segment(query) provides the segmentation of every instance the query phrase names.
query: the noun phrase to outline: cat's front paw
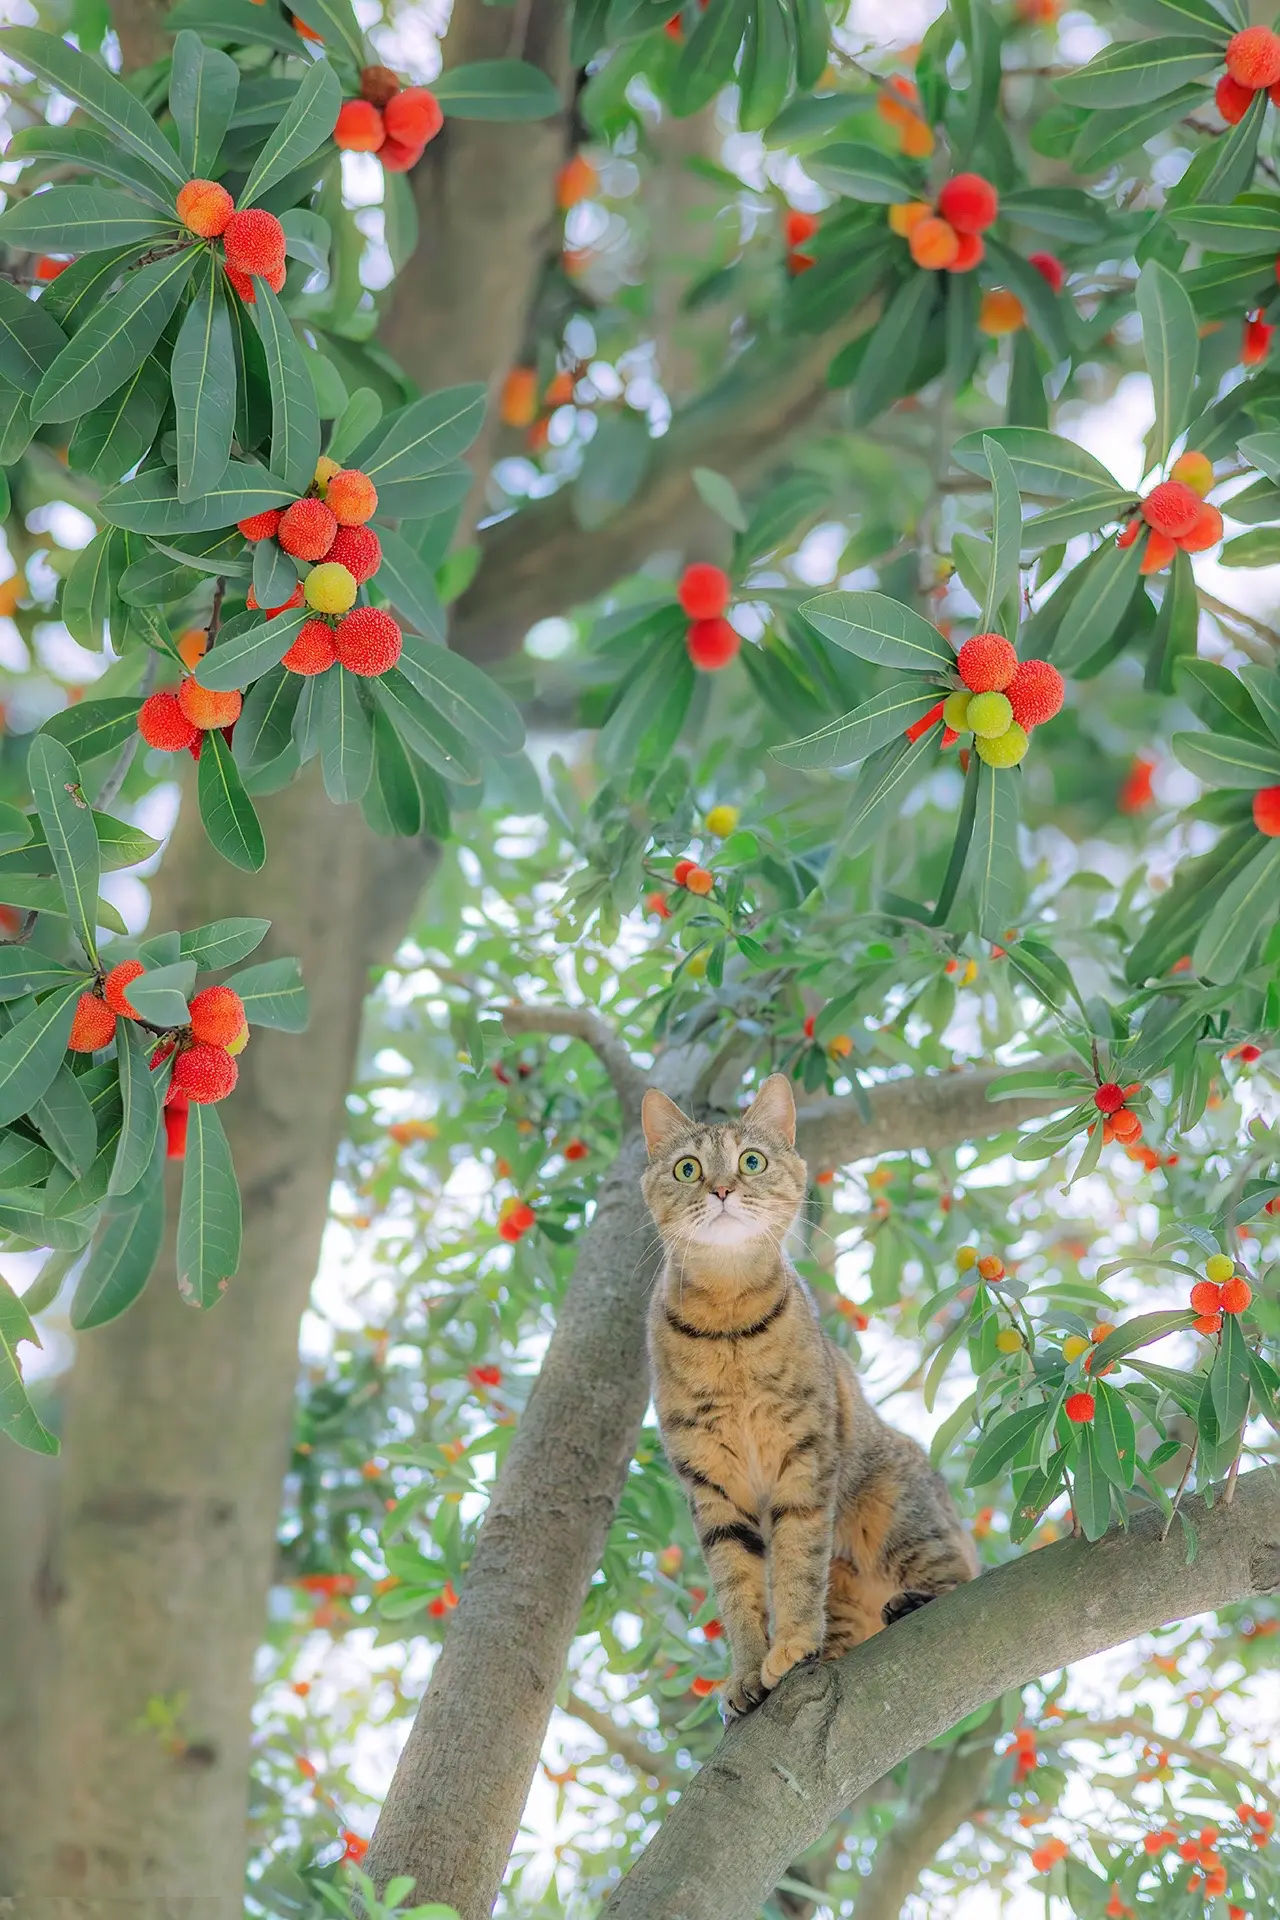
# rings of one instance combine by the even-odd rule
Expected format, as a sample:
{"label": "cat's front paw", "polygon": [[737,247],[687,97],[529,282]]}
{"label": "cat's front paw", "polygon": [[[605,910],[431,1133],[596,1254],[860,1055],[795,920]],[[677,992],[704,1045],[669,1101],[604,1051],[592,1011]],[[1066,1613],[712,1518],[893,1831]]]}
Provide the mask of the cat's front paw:
{"label": "cat's front paw", "polygon": [[722,1698],[722,1716],[727,1726],[746,1716],[764,1700],[766,1689],[762,1683],[760,1671],[757,1667],[742,1673],[734,1673],[726,1684]]}
{"label": "cat's front paw", "polygon": [[816,1659],[820,1651],[819,1645],[806,1639],[792,1639],[773,1643],[762,1665],[760,1679],[764,1687],[770,1690],[776,1686],[785,1675],[795,1667]]}

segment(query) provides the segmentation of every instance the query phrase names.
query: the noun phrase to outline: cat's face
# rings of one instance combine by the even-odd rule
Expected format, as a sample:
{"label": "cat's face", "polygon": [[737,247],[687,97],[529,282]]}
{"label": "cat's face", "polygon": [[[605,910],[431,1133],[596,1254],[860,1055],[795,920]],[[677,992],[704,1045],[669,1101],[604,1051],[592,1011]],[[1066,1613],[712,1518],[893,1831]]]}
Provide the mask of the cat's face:
{"label": "cat's face", "polygon": [[690,1119],[664,1095],[652,1089],[645,1095],[642,1116],[650,1162],[641,1182],[646,1201],[668,1247],[674,1250],[692,1245],[730,1249],[758,1241],[780,1245],[806,1192],[806,1166],[794,1149],[795,1107],[788,1080],[775,1074],[765,1081],[754,1103],[738,1121],[730,1124],[701,1124]]}

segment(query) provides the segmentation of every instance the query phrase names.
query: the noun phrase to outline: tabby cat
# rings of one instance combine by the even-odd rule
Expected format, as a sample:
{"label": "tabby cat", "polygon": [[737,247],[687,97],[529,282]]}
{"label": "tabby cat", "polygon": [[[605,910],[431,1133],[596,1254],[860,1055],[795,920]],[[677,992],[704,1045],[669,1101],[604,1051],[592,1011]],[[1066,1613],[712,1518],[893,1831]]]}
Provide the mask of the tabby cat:
{"label": "tabby cat", "polygon": [[812,1297],[783,1253],[782,1242],[806,1193],[806,1166],[795,1150],[795,1106],[788,1079],[779,1073],[767,1078],[746,1114],[731,1124],[698,1124],[657,1089],[645,1093],[642,1115],[650,1162],[641,1185],[666,1249],[648,1320],[654,1391],[664,1447],[686,1490],[733,1657],[723,1705],[727,1719],[748,1713],[793,1666],[816,1657],[834,1658],[906,1613],[975,1576],[978,1562],[943,1482],[916,1443],[883,1423],[864,1399],[849,1359],[822,1331]]}

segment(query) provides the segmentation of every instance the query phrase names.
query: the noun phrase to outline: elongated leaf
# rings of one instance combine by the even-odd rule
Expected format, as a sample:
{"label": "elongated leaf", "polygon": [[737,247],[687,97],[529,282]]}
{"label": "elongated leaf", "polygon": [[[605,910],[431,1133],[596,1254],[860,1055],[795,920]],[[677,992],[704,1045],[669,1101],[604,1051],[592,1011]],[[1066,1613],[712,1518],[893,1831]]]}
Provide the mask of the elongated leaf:
{"label": "elongated leaf", "polygon": [[985,1434],[973,1458],[966,1481],[968,1487],[984,1485],[999,1478],[1038,1433],[1052,1414],[1052,1404],[1040,1404],[1019,1410],[1002,1420]]}
{"label": "elongated leaf", "polygon": [[60,610],[64,622],[72,636],[79,644],[95,652],[102,649],[104,628],[112,612],[115,580],[122,551],[119,534],[108,528],[96,535],[78,554],[64,584]]}
{"label": "elongated leaf", "polygon": [[1055,82],[1057,94],[1070,104],[1102,109],[1146,104],[1203,75],[1222,62],[1222,45],[1213,39],[1171,35],[1158,41],[1123,42],[1108,47],[1079,71]]}
{"label": "elongated leaf", "polygon": [[1143,543],[1137,542],[1123,549],[1113,544],[1103,545],[1080,566],[1088,569],[1087,583],[1072,599],[1050,648],[1053,663],[1066,675],[1071,675],[1104,648],[1120,628],[1138,585]]}
{"label": "elongated leaf", "polygon": [[138,464],[152,445],[169,400],[170,382],[165,368],[150,354],[111,396],[76,421],[69,448],[69,466],[75,471],[85,473],[106,486],[111,484]]}
{"label": "elongated leaf", "polygon": [[555,84],[540,69],[520,60],[496,60],[461,64],[440,74],[432,83],[432,89],[448,118],[496,121],[531,121],[550,117],[561,111],[561,99]]}
{"label": "elongated leaf", "polygon": [[131,275],[120,292],[102,304],[62,350],[46,372],[32,400],[32,418],[39,421],[62,421],[76,417],[113,393],[132,374],[151,351],[174,312],[200,254],[193,248],[157,260]]}
{"label": "elongated leaf", "polygon": [[99,177],[116,180],[163,215],[173,225],[175,217],[175,187],[163,180],[131,150],[103,133],[86,125],[56,126],[40,123],[17,131],[6,150],[6,160],[47,160],[76,167]]}
{"label": "elongated leaf", "polygon": [[1104,492],[1113,495],[1120,487],[1110,472],[1085,449],[1060,436],[1036,427],[1005,427],[965,435],[954,443],[951,456],[959,466],[986,479],[989,469],[983,443],[991,439],[1008,457],[1016,482],[1022,491],[1065,499],[1081,499]]}
{"label": "elongated leaf", "polygon": [[203,656],[197,668],[196,677],[200,685],[216,690],[224,691],[243,688],[280,662],[311,613],[305,606],[291,609],[268,620],[259,620],[237,633],[219,635],[218,643]]}
{"label": "elongated leaf", "polygon": [[1243,203],[1174,211],[1167,216],[1169,223],[1181,237],[1216,253],[1229,254],[1275,253],[1280,245],[1280,199],[1264,203]]}
{"label": "elongated leaf", "polygon": [[[234,526],[235,522],[275,506],[286,506],[296,494],[267,469],[232,460],[219,484],[202,498],[185,504],[177,499],[175,474],[167,469],[154,469],[109,491],[99,503],[99,511],[110,524],[153,535],[194,533]],[[222,571],[216,563],[211,571]]]}
{"label": "elongated leaf", "polygon": [[378,396],[370,387],[360,387],[353,392],[333,425],[326,451],[330,457],[344,464],[362,443],[368,440],[378,425],[382,412],[382,406]]}
{"label": "elongated leaf", "polygon": [[255,278],[256,300],[253,310],[267,365],[272,401],[271,465],[274,471],[300,494],[312,483],[320,448],[320,424],[314,389],[298,340],[275,294],[262,278]]}
{"label": "elongated leaf", "polygon": [[163,1159],[158,1152],[128,1194],[107,1207],[99,1235],[80,1278],[71,1309],[71,1324],[78,1332],[101,1326],[120,1316],[142,1293],[159,1256],[164,1224]]}
{"label": "elongated leaf", "polygon": [[940,672],[954,670],[956,654],[950,645],[931,623],[887,595],[868,592],[832,592],[803,604],[801,613],[824,637],[859,657],[881,665],[912,668],[930,675],[931,683],[937,679]]}
{"label": "elongated leaf", "polygon": [[1273,668],[1267,669],[1248,662],[1239,669],[1239,676],[1274,740],[1280,743],[1280,674]]}
{"label": "elongated leaf", "polygon": [[176,1250],[179,1295],[189,1304],[205,1310],[216,1303],[239,1266],[241,1247],[241,1198],[217,1106],[193,1103],[190,1107]]}
{"label": "elongated leaf", "polygon": [[1280,748],[1257,740],[1216,733],[1178,733],[1172,736],[1171,744],[1176,757],[1186,769],[1208,786],[1251,789],[1280,782]]}
{"label": "elongated leaf", "polygon": [[91,985],[93,976],[62,965],[37,951],[18,945],[0,946],[0,1002],[21,998],[75,982],[85,991]]}
{"label": "elongated leaf", "polygon": [[[983,442],[992,485],[993,521],[992,556],[982,617],[983,631],[1005,631],[1000,615],[1011,602],[1014,624],[1017,618],[1020,571],[1021,522],[1019,490],[1010,460],[998,441],[988,434]],[[1015,632],[1005,637],[1016,638]]]}
{"label": "elongated leaf", "polygon": [[1135,495],[1128,491],[1115,490],[1081,497],[1037,514],[1023,523],[1021,541],[1023,554],[1031,555],[1062,544],[1082,533],[1096,531],[1109,523],[1124,519],[1132,514],[1135,504]]}
{"label": "elongated leaf", "polygon": [[1224,1436],[1236,1433],[1243,1426],[1249,1407],[1252,1385],[1248,1348],[1238,1314],[1224,1315],[1221,1344],[1209,1375],[1210,1392],[1220,1431]]}
{"label": "elongated leaf", "polygon": [[838,142],[822,148],[806,158],[805,168],[819,183],[835,193],[860,201],[885,204],[915,200],[920,197],[921,184],[919,175],[879,149],[862,142]]}
{"label": "elongated leaf", "polygon": [[222,289],[222,271],[211,254],[203,261],[196,291],[184,317],[173,352],[171,374],[177,429],[177,495],[185,503],[206,494],[222,480],[229,463],[236,408],[237,377],[230,319]]}
{"label": "elongated leaf", "polygon": [[127,193],[86,186],[58,186],[13,204],[0,218],[0,240],[17,249],[34,251],[44,247],[79,254],[176,239],[181,231],[175,217],[165,218]]}
{"label": "elongated leaf", "polygon": [[408,748],[446,778],[467,785],[477,785],[482,777],[483,763],[479,752],[454,725],[420,694],[399,669],[394,668],[373,682],[374,694]]}
{"label": "elongated leaf", "polygon": [[1249,864],[1236,876],[1211,911],[1191,951],[1195,970],[1206,979],[1217,983],[1234,979],[1250,964],[1262,935],[1275,925],[1280,907],[1280,841],[1267,840]]}
{"label": "elongated leaf", "polygon": [[322,707],[320,752],[322,776],[326,792],[335,803],[342,804],[359,800],[367,789],[373,770],[373,740],[369,717],[361,698],[360,683],[356,676],[340,669],[327,675]]}
{"label": "elongated leaf", "polygon": [[900,681],[849,713],[801,739],[770,749],[771,755],[783,765],[804,770],[839,768],[857,763],[899,735],[927,713],[939,698],[939,689],[922,690],[919,680]]}
{"label": "elongated leaf", "polygon": [[1098,1463],[1113,1485],[1124,1491],[1132,1488],[1136,1478],[1137,1451],[1135,1422],[1124,1395],[1100,1381],[1095,1390],[1095,1418],[1093,1424],[1093,1437]]}
{"label": "elongated leaf", "polygon": [[29,1117],[57,1158],[76,1178],[82,1178],[94,1161],[97,1144],[96,1123],[93,1110],[78,1078],[64,1062],[46,1093],[32,1108]]}
{"label": "elongated leaf", "polygon": [[181,951],[184,958],[194,960],[200,969],[212,971],[233,965],[258,947],[270,929],[270,921],[246,917],[225,919],[205,924],[182,934]]}
{"label": "elongated leaf", "polygon": [[968,867],[977,900],[980,931],[987,937],[1000,940],[1014,917],[1019,901],[1019,887],[1022,870],[1017,848],[1020,778],[1014,769],[996,769],[981,762],[978,778],[976,811]]}
{"label": "elongated leaf", "polygon": [[100,867],[99,844],[91,810],[80,789],[78,767],[66,747],[45,733],[34,739],[28,757],[27,766],[34,802],[66,903],[71,926],[90,961],[96,964],[97,952],[95,929]]}
{"label": "elongated leaf", "polygon": [[263,146],[236,201],[240,209],[254,205],[269,188],[303,165],[331,135],[342,103],[342,87],[334,67],[326,59],[312,64],[299,86],[295,98]]}
{"label": "elongated leaf", "polygon": [[417,479],[453,462],[473,444],[483,422],[488,389],[480,383],[471,383],[433,393],[397,412],[358,447],[352,459],[377,487],[383,512],[388,510],[382,497],[384,488],[391,482]]}
{"label": "elongated leaf", "polygon": [[162,178],[178,190],[190,177],[159,131],[147,107],[103,66],[92,60],[55,35],[27,27],[13,27],[0,34],[0,51],[85,108],[110,136],[140,156]]}
{"label": "elongated leaf", "polygon": [[1239,452],[1243,458],[1266,474],[1273,480],[1280,482],[1280,430],[1248,436],[1239,441]]}
{"label": "elongated leaf", "polygon": [[235,110],[240,76],[235,62],[225,54],[205,46],[197,33],[184,29],[175,36],[169,91],[170,110],[179,133],[179,155],[190,178],[212,178],[222,144]]}
{"label": "elongated leaf", "polygon": [[269,766],[290,748],[293,722],[305,680],[279,665],[259,678],[246,696],[233,739],[233,753],[237,764],[246,775]]}
{"label": "elongated leaf", "polygon": [[407,634],[399,666],[405,678],[464,738],[499,756],[516,754],[524,744],[525,732],[522,716],[509,697],[486,673],[462,656]]}
{"label": "elongated leaf", "polygon": [[1184,1330],[1191,1325],[1196,1316],[1189,1310],[1178,1309],[1157,1311],[1136,1316],[1119,1327],[1097,1346],[1093,1361],[1094,1377],[1100,1376],[1111,1363],[1142,1347],[1158,1341],[1172,1332]]}
{"label": "elongated leaf", "polygon": [[362,68],[368,58],[366,46],[349,0],[305,0],[305,4],[298,9],[298,17],[323,37],[326,46],[337,47],[344,51],[356,69]]}
{"label": "elongated leaf", "polygon": [[43,308],[43,303],[30,300],[10,281],[0,279],[0,376],[24,395],[34,396],[46,371],[65,347],[66,336],[61,327]]}
{"label": "elongated leaf", "polygon": [[758,131],[771,123],[784,105],[792,80],[793,55],[789,11],[777,0],[754,0],[749,7],[745,42],[739,78],[740,98],[738,122],[743,131]]}
{"label": "elongated leaf", "polygon": [[926,733],[913,743],[903,738],[889,742],[865,761],[854,785],[838,842],[840,853],[853,858],[873,844],[919,771],[927,754],[933,754],[936,750],[930,734]]}
{"label": "elongated leaf", "polygon": [[1097,1444],[1091,1425],[1081,1428],[1080,1451],[1073,1479],[1072,1500],[1073,1511],[1087,1539],[1097,1541],[1105,1535],[1110,1526],[1112,1501],[1111,1486],[1100,1458]]}
{"label": "elongated leaf", "polygon": [[66,708],[46,721],[40,731],[71,749],[82,766],[108,754],[115,753],[137,734],[137,719],[140,703],[136,696],[111,699],[91,700]]}
{"label": "elongated leaf", "polygon": [[422,830],[422,799],[409,758],[387,715],[376,705],[372,715],[374,746],[374,780],[388,832],[404,837],[416,836]]}
{"label": "elongated leaf", "polygon": [[446,636],[447,624],[437,593],[433,574],[406,539],[388,527],[379,531],[383,559],[376,577],[376,588],[407,621],[430,640],[443,644]]}
{"label": "elongated leaf", "polygon": [[147,1034],[137,1029],[131,1020],[117,1023],[117,1053],[122,1111],[122,1125],[107,1191],[110,1198],[128,1194],[135,1189],[154,1163],[160,1115],[160,1102],[156,1084],[148,1065],[152,1042]]}
{"label": "elongated leaf", "polygon": [[78,982],[54,991],[0,1038],[0,1125],[7,1125],[29,1111],[47,1092],[63,1061],[81,988]]}
{"label": "elongated leaf", "polygon": [[852,413],[855,425],[866,425],[910,389],[919,353],[940,296],[935,275],[917,272],[902,282],[873,333],[862,357],[854,385]]}
{"label": "elongated leaf", "polygon": [[128,990],[128,1000],[140,1016],[156,1027],[171,1028],[185,1025],[189,1017],[188,998],[194,984],[196,969],[195,962],[185,957],[160,964],[148,965],[145,972],[131,983]]}
{"label": "elongated leaf", "polygon": [[23,1383],[17,1345],[25,1340],[39,1348],[40,1341],[25,1307],[6,1281],[0,1275],[0,1432],[27,1450],[47,1455],[56,1455],[59,1450],[59,1440],[43,1426],[29,1400]]}
{"label": "elongated leaf", "polygon": [[1199,349],[1198,324],[1193,305],[1177,277],[1153,258],[1143,266],[1136,288],[1137,308],[1142,321],[1144,351],[1152,383],[1156,416],[1149,442],[1152,464],[1163,464],[1172,445],[1186,423],[1195,381]]}
{"label": "elongated leaf", "polygon": [[202,822],[212,845],[229,863],[245,871],[258,872],[266,861],[266,848],[262,829],[232,754],[220,732],[215,730],[205,733],[198,772],[197,790]]}
{"label": "elongated leaf", "polygon": [[298,1033],[305,1031],[309,1017],[309,1000],[296,959],[282,958],[259,963],[230,976],[228,981],[243,1001],[250,1027],[262,1026],[285,1032]]}

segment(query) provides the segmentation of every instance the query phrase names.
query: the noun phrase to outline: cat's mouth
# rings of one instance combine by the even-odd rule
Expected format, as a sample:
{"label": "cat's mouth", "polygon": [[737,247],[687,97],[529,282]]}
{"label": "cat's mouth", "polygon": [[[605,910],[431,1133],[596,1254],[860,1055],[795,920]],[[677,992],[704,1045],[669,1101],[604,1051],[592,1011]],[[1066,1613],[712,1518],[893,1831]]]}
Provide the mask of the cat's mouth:
{"label": "cat's mouth", "polygon": [[766,1230],[762,1222],[742,1210],[735,1195],[731,1194],[723,1201],[716,1194],[707,1197],[701,1219],[693,1237],[702,1243],[723,1246],[739,1244],[763,1236]]}

